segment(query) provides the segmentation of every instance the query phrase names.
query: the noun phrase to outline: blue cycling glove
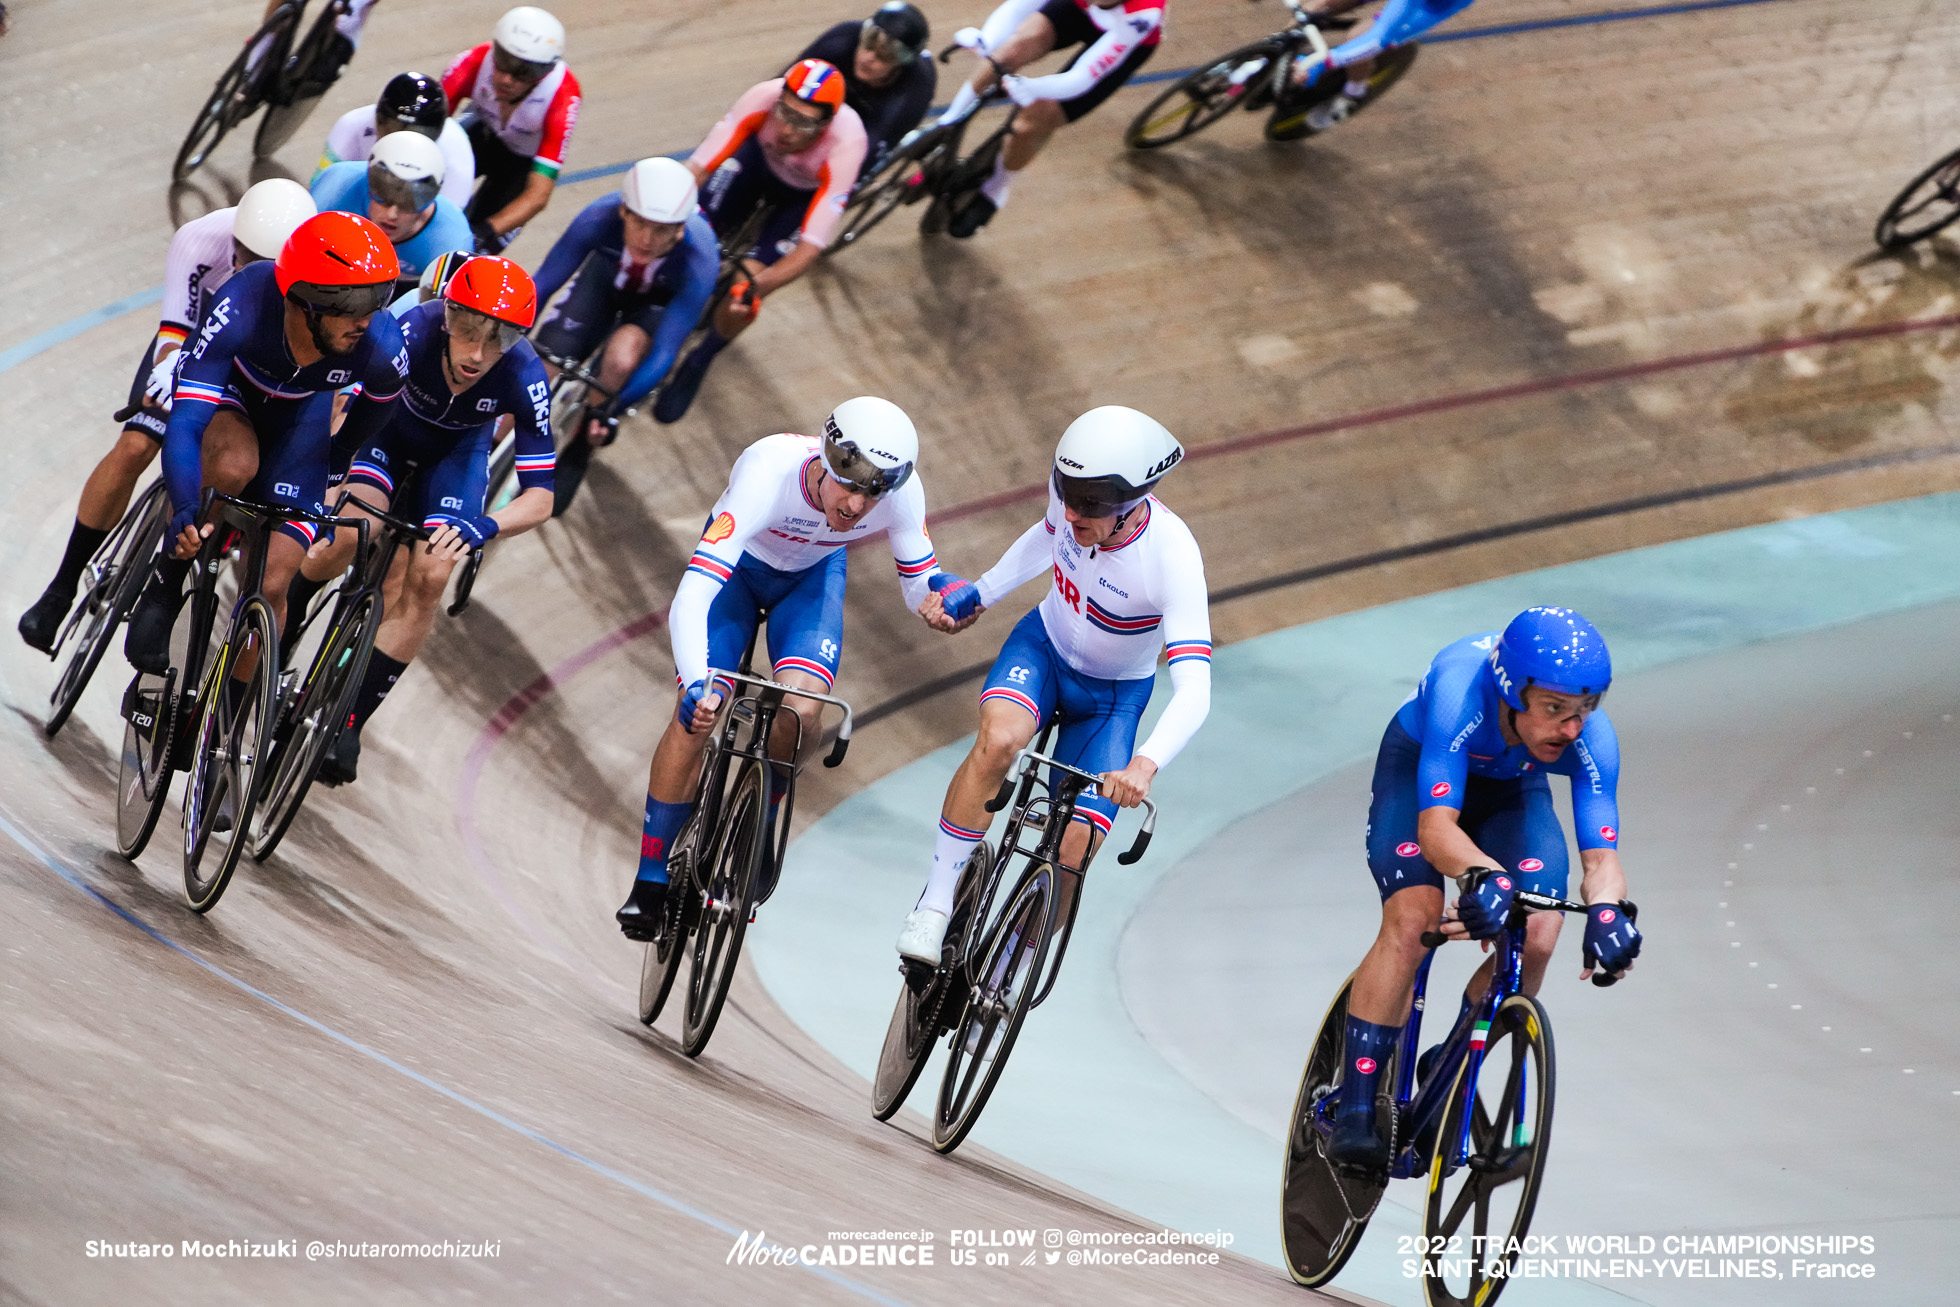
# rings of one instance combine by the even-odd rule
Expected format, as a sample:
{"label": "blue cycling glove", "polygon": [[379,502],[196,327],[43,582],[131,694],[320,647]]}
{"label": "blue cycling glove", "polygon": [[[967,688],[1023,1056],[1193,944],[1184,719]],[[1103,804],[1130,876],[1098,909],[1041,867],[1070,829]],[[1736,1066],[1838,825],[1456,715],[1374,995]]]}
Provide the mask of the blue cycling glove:
{"label": "blue cycling glove", "polygon": [[1484,868],[1474,870],[1482,872],[1472,890],[1460,896],[1457,902],[1458,918],[1473,939],[1491,939],[1501,932],[1510,912],[1516,887],[1514,879],[1506,872]]}
{"label": "blue cycling glove", "polygon": [[691,724],[695,710],[710,691],[710,684],[707,678],[701,678],[687,686],[681,696],[677,711],[677,719],[689,733],[694,733]]}
{"label": "blue cycling glove", "polygon": [[180,508],[175,511],[171,520],[166,550],[174,546],[174,542],[184,529],[192,525],[198,513],[198,505],[194,503],[188,507]]}
{"label": "blue cycling glove", "polygon": [[444,524],[454,527],[465,543],[473,549],[479,549],[498,533],[498,523],[488,515],[478,515],[473,517],[444,519]]}
{"label": "blue cycling glove", "polygon": [[964,621],[979,611],[980,605],[977,584],[948,572],[939,572],[928,578],[929,589],[940,595],[945,613],[955,622]]}
{"label": "blue cycling glove", "polygon": [[1617,903],[1602,903],[1589,906],[1582,954],[1587,968],[1594,971],[1594,985],[1611,985],[1617,973],[1624,971],[1640,953],[1642,937],[1634,923],[1633,905],[1623,900]]}

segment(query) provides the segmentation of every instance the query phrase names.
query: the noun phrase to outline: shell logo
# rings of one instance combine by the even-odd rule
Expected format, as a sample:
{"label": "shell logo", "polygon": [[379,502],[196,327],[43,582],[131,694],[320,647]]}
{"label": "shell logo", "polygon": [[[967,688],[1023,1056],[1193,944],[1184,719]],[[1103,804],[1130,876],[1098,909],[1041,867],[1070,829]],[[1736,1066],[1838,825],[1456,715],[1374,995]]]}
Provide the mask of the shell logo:
{"label": "shell logo", "polygon": [[713,521],[703,535],[703,541],[711,544],[725,541],[733,535],[736,525],[734,517],[729,512],[721,512]]}
{"label": "shell logo", "polygon": [[1419,856],[1421,851],[1419,843],[1411,842],[1404,842],[1397,845],[1395,852],[1398,856],[1407,858]]}
{"label": "shell logo", "polygon": [[1449,795],[1452,789],[1451,783],[1444,781],[1438,781],[1431,788],[1430,792],[1431,796],[1440,798]]}

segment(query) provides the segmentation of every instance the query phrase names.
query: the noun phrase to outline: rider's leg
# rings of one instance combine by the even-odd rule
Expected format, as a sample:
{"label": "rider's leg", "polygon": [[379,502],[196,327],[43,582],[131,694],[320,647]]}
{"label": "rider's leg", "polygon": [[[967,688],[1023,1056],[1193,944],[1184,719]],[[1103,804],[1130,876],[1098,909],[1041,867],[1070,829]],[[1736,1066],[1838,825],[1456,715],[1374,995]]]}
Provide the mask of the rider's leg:
{"label": "rider's leg", "polygon": [[957,770],[944,799],[928,882],[917,907],[950,916],[961,870],[975,846],[983,839],[991,819],[984,806],[998,791],[1016,755],[1033,739],[1040,722],[1018,699],[996,694],[981,701],[979,726],[974,745]]}
{"label": "rider's leg", "polygon": [[32,646],[48,652],[72,601],[84,569],[125,513],[137,480],[155,459],[160,447],[151,432],[133,425],[123,429],[115,445],[94,468],[85,483],[62,561],[41,596],[20,620],[21,635]]}
{"label": "rider's leg", "polygon": [[[192,561],[173,557],[174,541],[166,539],[148,585],[130,615],[124,653],[139,670],[161,673],[167,667],[169,638]],[[206,426],[201,452],[203,486],[236,496],[253,481],[259,466],[259,447],[254,429],[239,408],[221,407]]]}

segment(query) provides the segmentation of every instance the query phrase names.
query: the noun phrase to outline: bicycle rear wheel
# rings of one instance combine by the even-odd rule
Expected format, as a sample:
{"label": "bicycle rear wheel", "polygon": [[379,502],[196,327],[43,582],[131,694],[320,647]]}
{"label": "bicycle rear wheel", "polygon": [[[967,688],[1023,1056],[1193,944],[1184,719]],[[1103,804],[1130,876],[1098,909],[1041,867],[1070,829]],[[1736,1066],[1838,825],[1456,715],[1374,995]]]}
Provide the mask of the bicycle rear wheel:
{"label": "bicycle rear wheel", "polygon": [[118,628],[134,604],[147,577],[149,560],[156,554],[169,514],[162,481],[157,481],[136,502],[90,561],[86,574],[90,581],[59,639],[75,638],[50,696],[50,712],[43,729],[50,739],[60,731],[84,692]]}
{"label": "bicycle rear wheel", "polygon": [[1960,218],[1960,150],[1956,150],[1918,175],[1898,194],[1880,217],[1874,231],[1875,242],[1885,250],[1898,250],[1934,234]]}
{"label": "bicycle rear wheel", "polygon": [[639,1018],[644,1025],[652,1026],[664,1008],[688,945],[691,931],[699,918],[699,895],[691,868],[694,859],[693,834],[697,826],[697,814],[691,813],[674,839],[668,865],[670,878],[666,906],[666,918],[660,937],[645,946],[639,992]]}
{"label": "bicycle rear wheel", "polygon": [[933,1147],[942,1154],[952,1152],[970,1134],[999,1079],[1033,999],[1044,968],[1056,910],[1055,868],[1044,863],[1023,881],[986,940],[976,984],[953,1031],[934,1121]]}
{"label": "bicycle rear wheel", "polygon": [[1247,102],[1270,76],[1272,61],[1284,55],[1288,42],[1275,36],[1241,47],[1195,70],[1160,93],[1133,120],[1126,131],[1125,142],[1134,149],[1158,148],[1190,137]]}
{"label": "bicycle rear wheel", "polygon": [[[184,869],[186,901],[195,912],[208,912],[220,899],[246,846],[263,780],[262,762],[268,755],[277,703],[278,660],[277,623],[267,602],[257,594],[245,601],[206,675],[200,696],[201,713],[184,808]],[[247,678],[237,682],[233,673],[248,655],[255,665]]]}
{"label": "bicycle rear wheel", "polygon": [[[886,1035],[874,1081],[872,1102],[874,1119],[888,1121],[902,1105],[919,1078],[941,1026],[941,1017],[956,986],[956,974],[964,971],[959,961],[922,978],[912,970],[919,965],[908,961],[902,967],[907,972]],[[957,959],[964,955],[964,935],[971,919],[981,880],[992,870],[993,854],[989,842],[978,843],[963,868],[946,937],[946,949]]]}
{"label": "bicycle rear wheel", "polygon": [[[1340,90],[1343,80],[1338,71],[1323,72],[1314,85],[1309,87],[1303,97],[1282,96],[1266,125],[1264,133],[1268,140],[1276,142],[1294,141],[1318,134],[1318,130],[1307,123],[1307,114],[1312,108],[1333,98]],[[1369,94],[1350,110],[1350,117],[1375,104],[1408,70],[1415,60],[1419,45],[1407,44],[1377,55],[1375,68],[1368,80]]]}
{"label": "bicycle rear wheel", "polygon": [[276,93],[269,95],[267,108],[254,139],[255,156],[269,156],[287,143],[335,82],[353,49],[334,27],[339,7],[331,1],[324,7],[293,55],[282,63]]}
{"label": "bicycle rear wheel", "polygon": [[722,832],[713,850],[701,920],[692,937],[690,980],[683,1015],[682,1051],[690,1057],[698,1057],[709,1041],[726,998],[739,958],[764,854],[765,773],[762,764],[752,761],[745,764],[726,808]]}
{"label": "bicycle rear wheel", "polygon": [[[172,181],[183,182],[202,164],[228,131],[257,110],[278,76],[300,16],[300,5],[290,3],[281,5],[249,39],[219,79],[200,110],[173,163]],[[270,43],[255,66],[248,68],[253,52],[269,39]]]}
{"label": "bicycle rear wheel", "polygon": [[[1352,978],[1339,989],[1325,1016],[1311,1049],[1293,1109],[1282,1179],[1281,1234],[1287,1268],[1295,1281],[1310,1288],[1327,1284],[1338,1274],[1357,1246],[1387,1183],[1384,1175],[1379,1182],[1357,1179],[1337,1171],[1325,1155],[1327,1138],[1315,1125],[1316,1108],[1336,1089],[1345,1060],[1344,1045]],[[1384,1082],[1392,1083],[1389,1071],[1383,1072]]]}
{"label": "bicycle rear wheel", "polygon": [[275,851],[301,807],[321,763],[345,727],[367,668],[382,618],[380,596],[371,594],[363,597],[345,620],[336,622],[310,668],[289,714],[278,714],[263,800],[252,835],[251,852],[255,861],[264,862]]}
{"label": "bicycle rear wheel", "polygon": [[1482,1060],[1466,1059],[1456,1079],[1431,1166],[1424,1232],[1436,1247],[1463,1247],[1464,1254],[1426,1260],[1424,1295],[1431,1307],[1488,1307],[1507,1284],[1532,1218],[1548,1154],[1555,1086],[1553,1049],[1547,1016],[1535,998],[1517,993],[1501,1002],[1490,1023]]}

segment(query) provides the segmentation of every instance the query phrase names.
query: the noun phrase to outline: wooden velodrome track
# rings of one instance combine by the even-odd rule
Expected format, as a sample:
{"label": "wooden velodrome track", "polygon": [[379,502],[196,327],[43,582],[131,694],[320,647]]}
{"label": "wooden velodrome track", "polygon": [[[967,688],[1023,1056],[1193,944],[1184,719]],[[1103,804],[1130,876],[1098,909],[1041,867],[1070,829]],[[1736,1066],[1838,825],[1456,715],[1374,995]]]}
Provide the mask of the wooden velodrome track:
{"label": "wooden velodrome track", "polygon": [[[49,669],[9,636],[0,645],[0,890],[5,1182],[0,1182],[0,1301],[830,1301],[871,1293],[905,1301],[1300,1301],[1271,1267],[1096,1270],[1045,1288],[1015,1270],[878,1268],[849,1281],[723,1264],[736,1230],[798,1244],[857,1229],[1121,1228],[1132,1219],[969,1147],[950,1160],[868,1118],[865,1087],[785,1020],[747,974],[706,1058],[693,1064],[631,1016],[636,957],[609,919],[630,875],[645,760],[670,699],[662,614],[699,522],[741,446],[870,391],[915,415],[941,559],[971,576],[1024,526],[1061,427],[1093,403],[1128,402],[1164,420],[1194,454],[1164,490],[1205,545],[1219,642],[1474,579],[1711,530],[1960,486],[1952,397],[1960,250],[1869,259],[1870,220],[1905,178],[1960,139],[1960,13],[1930,0],[1770,0],[1567,27],[1539,23],[1599,12],[1572,0],[1484,0],[1448,29],[1525,28],[1430,46],[1392,98],[1308,146],[1268,148],[1245,119],[1148,158],[1123,152],[1119,133],[1150,92],[1133,87],[1059,139],[973,243],[923,242],[900,220],[772,302],[675,428],[630,423],[569,517],[500,550],[469,614],[444,626],[372,731],[356,788],[317,797],[272,865],[247,869],[209,919],[183,910],[170,823],[135,868],[112,853],[116,662],[106,664],[81,714],[51,746],[38,729]],[[156,284],[172,221],[229,201],[248,179],[246,139],[227,141],[187,195],[165,186],[178,138],[259,7],[25,2],[0,46],[4,351]],[[570,173],[692,145],[731,99],[848,9],[809,1],[562,2],[585,102]],[[143,307],[8,364],[3,474],[9,622],[40,590],[155,316]],[[870,719],[843,770],[809,775],[802,815],[971,728],[973,688],[1010,615],[946,642],[903,613],[877,548],[857,558],[842,692]],[[326,125],[403,67],[433,71],[486,33],[502,4],[385,0],[348,75],[279,162],[304,178]],[[92,1260],[85,1240],[501,1240],[494,1260]],[[1152,70],[1176,69],[1277,26],[1276,8],[1186,1]],[[604,179],[570,183],[512,252],[530,267]],[[934,0],[938,37],[984,13]]]}

